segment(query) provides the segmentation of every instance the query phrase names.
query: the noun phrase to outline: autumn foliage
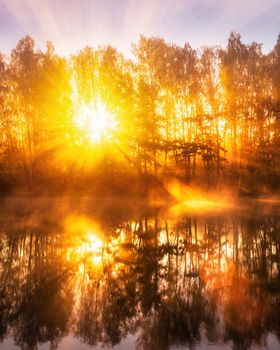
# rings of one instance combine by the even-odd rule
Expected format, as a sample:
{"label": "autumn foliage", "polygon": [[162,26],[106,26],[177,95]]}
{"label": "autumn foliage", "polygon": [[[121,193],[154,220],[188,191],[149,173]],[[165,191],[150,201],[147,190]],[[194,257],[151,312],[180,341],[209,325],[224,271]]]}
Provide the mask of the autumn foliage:
{"label": "autumn foliage", "polygon": [[280,178],[280,37],[272,51],[264,54],[259,43],[243,44],[239,34],[230,33],[226,49],[208,46],[196,51],[187,42],[183,47],[166,43],[163,39],[140,37],[139,42],[133,45],[133,58],[129,60],[110,46],[93,49],[88,47],[66,59],[57,55],[51,43],[47,43],[46,51],[36,50],[33,39],[29,37],[22,38],[8,56],[0,53],[0,180],[2,191],[17,188],[29,188],[60,189],[98,187],[120,191],[134,185],[142,191],[152,186],[164,186],[168,179],[176,177],[187,183],[201,184],[206,187],[218,187],[222,184],[231,185],[242,193],[259,193],[277,188]]}

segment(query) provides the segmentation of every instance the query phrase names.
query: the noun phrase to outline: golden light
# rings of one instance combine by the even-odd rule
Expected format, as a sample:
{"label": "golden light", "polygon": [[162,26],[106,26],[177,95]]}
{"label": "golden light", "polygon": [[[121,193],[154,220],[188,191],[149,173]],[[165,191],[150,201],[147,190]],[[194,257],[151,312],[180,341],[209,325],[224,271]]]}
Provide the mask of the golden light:
{"label": "golden light", "polygon": [[103,252],[103,243],[96,233],[88,232],[82,240],[78,239],[72,247],[68,249],[67,259],[73,261],[80,261],[82,267],[87,261],[87,264],[90,263],[91,267],[96,267],[100,266],[102,262]]}
{"label": "golden light", "polygon": [[102,251],[103,243],[99,237],[95,234],[90,232],[91,233],[88,233],[86,238],[87,240],[88,251],[97,252],[95,253],[100,253]]}
{"label": "golden light", "polygon": [[174,215],[180,215],[186,213],[208,213],[215,212],[221,210],[233,210],[235,207],[235,202],[234,197],[227,194],[228,195],[219,193],[218,197],[215,193],[210,193],[208,192],[204,193],[196,189],[178,182],[175,182],[169,185],[169,191],[170,193],[176,201],[176,202],[170,209]]}
{"label": "golden light", "polygon": [[65,231],[67,234],[71,247],[68,251],[67,259],[74,261],[82,259],[83,264],[85,259],[89,261],[94,265],[99,265],[102,261],[104,243],[102,239],[102,233],[100,227],[94,222],[85,217],[73,215],[68,217],[65,221]]}
{"label": "golden light", "polygon": [[102,240],[94,233],[90,232],[86,235],[85,240],[85,242],[79,247],[80,249],[79,254],[83,256],[87,255],[90,256],[91,261],[95,266],[101,264],[102,262],[102,256],[103,244]]}
{"label": "golden light", "polygon": [[80,131],[84,133],[86,139],[93,143],[99,142],[110,139],[111,136],[110,131],[116,127],[116,122],[113,114],[109,112],[105,104],[98,100],[97,101],[93,101],[89,104],[84,102],[77,105],[74,118],[74,122]]}
{"label": "golden light", "polygon": [[219,118],[217,122],[218,133],[221,135],[224,135],[226,131],[226,128],[227,124],[225,119],[223,119]]}

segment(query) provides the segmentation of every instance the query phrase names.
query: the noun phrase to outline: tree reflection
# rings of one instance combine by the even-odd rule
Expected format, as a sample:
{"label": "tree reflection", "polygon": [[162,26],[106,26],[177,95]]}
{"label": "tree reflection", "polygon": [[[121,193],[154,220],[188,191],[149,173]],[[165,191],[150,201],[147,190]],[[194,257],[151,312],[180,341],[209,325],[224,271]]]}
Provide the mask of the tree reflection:
{"label": "tree reflection", "polygon": [[208,341],[233,343],[233,349],[248,349],[254,344],[264,345],[268,331],[280,335],[280,276],[279,271],[280,225],[279,218],[274,216],[253,217],[188,217],[175,221],[154,213],[146,214],[137,219],[124,222],[103,223],[104,237],[102,245],[97,251],[93,245],[85,245],[86,238],[67,236],[59,226],[44,224],[29,225],[24,221],[23,225],[1,224],[0,245],[0,337],[2,341],[10,335],[20,347],[36,348],[39,344],[49,342],[52,348],[56,348],[63,337],[72,335],[93,346],[101,343],[113,346],[120,343],[129,334],[134,334],[137,339],[135,346],[144,349],[168,349],[172,346],[186,344],[190,346]]}
{"label": "tree reflection", "polygon": [[11,316],[11,324],[14,330],[13,334],[16,344],[22,345],[27,344],[29,348],[36,348],[37,343],[43,343],[49,341],[54,349],[59,341],[66,333],[69,317],[71,313],[71,305],[72,297],[71,292],[65,282],[67,276],[65,272],[61,272],[52,266],[45,266],[42,270],[36,272],[30,275],[28,281],[22,287],[20,298],[18,305],[15,309]]}

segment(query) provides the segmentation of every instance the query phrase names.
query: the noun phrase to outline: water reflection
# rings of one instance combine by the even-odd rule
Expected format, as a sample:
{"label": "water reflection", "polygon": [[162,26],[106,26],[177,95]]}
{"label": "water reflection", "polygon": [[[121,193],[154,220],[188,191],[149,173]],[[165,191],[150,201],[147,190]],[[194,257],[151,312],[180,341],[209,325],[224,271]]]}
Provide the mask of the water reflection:
{"label": "water reflection", "polygon": [[275,346],[279,348],[280,314],[280,277],[279,273],[280,247],[280,221],[278,216],[268,215],[239,216],[235,215],[203,217],[186,217],[175,220],[156,211],[125,221],[97,221],[88,216],[71,216],[58,223],[44,219],[34,222],[22,218],[16,221],[2,220],[0,239],[0,341],[12,338],[14,343],[23,349],[34,349],[46,342],[51,349],[62,348],[65,339],[80,339],[86,346],[117,345],[124,349],[128,338],[137,349],[168,349],[183,345],[188,348],[205,348],[209,344],[236,349],[249,349],[256,345],[266,348],[268,340],[273,336]]}

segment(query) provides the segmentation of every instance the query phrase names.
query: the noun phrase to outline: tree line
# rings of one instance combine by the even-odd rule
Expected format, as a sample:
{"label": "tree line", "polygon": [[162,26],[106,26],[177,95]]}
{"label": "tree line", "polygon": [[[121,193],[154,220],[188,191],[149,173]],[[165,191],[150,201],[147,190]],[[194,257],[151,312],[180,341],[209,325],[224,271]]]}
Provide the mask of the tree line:
{"label": "tree line", "polygon": [[[242,43],[240,34],[230,33],[226,48],[216,47],[204,47],[195,51],[188,42],[183,47],[167,43],[162,38],[141,36],[138,42],[132,45],[133,58],[128,59],[111,46],[94,48],[87,47],[68,58],[58,56],[51,42],[47,43],[45,51],[37,50],[33,39],[28,36],[20,40],[14,49],[8,54],[0,54],[0,181],[2,190],[17,187],[52,186],[66,189],[81,183],[96,184],[101,182],[116,188],[125,186],[127,179],[134,179],[144,190],[153,183],[165,184],[174,175],[185,182],[219,187],[223,183],[234,185],[240,192],[257,193],[269,189],[275,190],[279,182],[280,148],[280,35],[271,53],[263,53],[261,44],[254,42],[248,44]],[[108,127],[99,144],[90,143],[87,136],[88,126],[85,122],[82,129],[75,120],[82,114],[81,106],[94,109],[100,100],[114,119],[114,127]]]}

